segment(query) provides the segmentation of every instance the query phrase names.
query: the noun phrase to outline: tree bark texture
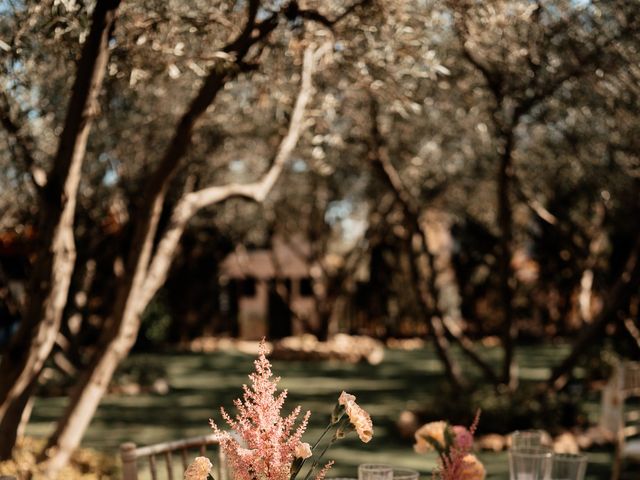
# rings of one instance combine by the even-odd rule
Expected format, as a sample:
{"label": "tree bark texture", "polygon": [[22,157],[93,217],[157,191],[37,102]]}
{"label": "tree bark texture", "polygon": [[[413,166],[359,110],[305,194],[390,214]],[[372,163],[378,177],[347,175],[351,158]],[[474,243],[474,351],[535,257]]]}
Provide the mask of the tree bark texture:
{"label": "tree bark texture", "polygon": [[281,143],[273,165],[259,182],[241,185],[224,185],[186,194],[174,209],[170,223],[152,257],[153,244],[169,180],[176,170],[180,159],[187,150],[194,124],[236,70],[232,66],[223,72],[213,71],[178,125],[176,133],[143,198],[145,202],[134,219],[135,231],[125,273],[118,287],[113,314],[107,322],[98,348],[90,365],[81,375],[65,412],[41,457],[42,468],[50,476],[54,476],[68,461],[71,454],[78,446],[106,390],[117,367],[134,345],[140,325],[140,317],[146,306],[164,282],[182,234],[189,220],[200,208],[220,202],[234,196],[240,196],[261,202],[275,184],[304,129],[304,112],[312,94],[313,65],[328,47],[324,46],[316,52],[306,50],[300,93],[295,105],[289,130]]}
{"label": "tree bark texture", "polygon": [[109,55],[109,40],[119,4],[119,0],[104,0],[97,3],[93,13],[90,32],[82,51],[59,145],[40,203],[38,232],[39,246],[28,288],[28,299],[21,324],[0,364],[0,460],[9,459],[15,443],[18,425],[28,401],[28,392],[32,392],[45,362],[50,353],[60,326],[63,310],[66,303],[76,256],[73,229],[77,192],[88,138]]}

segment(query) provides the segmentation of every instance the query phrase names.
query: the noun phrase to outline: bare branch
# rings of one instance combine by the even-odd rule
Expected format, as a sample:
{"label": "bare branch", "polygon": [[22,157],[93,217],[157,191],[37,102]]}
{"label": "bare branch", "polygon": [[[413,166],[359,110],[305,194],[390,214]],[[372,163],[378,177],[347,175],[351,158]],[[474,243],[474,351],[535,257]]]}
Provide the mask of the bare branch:
{"label": "bare branch", "polygon": [[311,46],[305,50],[300,89],[291,117],[288,131],[280,143],[273,164],[260,180],[246,184],[230,184],[211,187],[185,194],[179,201],[175,207],[168,227],[161,239],[150,265],[142,290],[140,301],[145,305],[165,281],[175,251],[188,222],[200,209],[223,201],[233,197],[242,197],[259,203],[263,201],[276,183],[302,134],[305,126],[304,117],[306,108],[312,96],[312,76],[318,60],[333,46],[329,42],[314,50]]}
{"label": "bare branch", "polygon": [[514,175],[513,177],[515,186],[514,190],[520,200],[540,219],[551,225],[558,225],[559,221],[557,217],[552,213],[530,192],[525,191],[526,188],[522,181],[518,176]]}
{"label": "bare branch", "polygon": [[[378,127],[378,105],[372,94],[370,100],[371,133],[370,160],[381,178],[395,197],[402,208],[412,230],[417,234],[420,241],[422,253],[426,256],[429,266],[430,274],[428,278],[423,279],[420,271],[416,269],[412,274],[414,282],[418,282],[417,295],[419,300],[426,310],[432,310],[433,314],[428,319],[433,329],[438,353],[447,367],[450,379],[460,385],[464,385],[464,378],[456,371],[454,363],[448,356],[445,346],[447,342],[445,335],[449,335],[453,340],[457,342],[464,352],[484,373],[486,378],[497,384],[498,379],[491,366],[474,351],[472,343],[456,325],[454,319],[447,319],[443,313],[439,311],[438,300],[439,293],[435,280],[436,267],[433,255],[429,249],[427,233],[420,220],[421,212],[420,206],[402,180],[398,171],[391,161],[385,140]],[[414,269],[415,257],[411,264]]]}
{"label": "bare branch", "polygon": [[354,3],[348,7],[339,15],[335,19],[330,19],[316,10],[310,9],[301,9],[296,0],[292,1],[285,7],[284,12],[285,17],[289,20],[295,20],[299,18],[317,22],[332,30],[334,26],[358,8],[372,2],[372,0],[361,0]]}
{"label": "bare branch", "polygon": [[[144,283],[151,258],[153,242],[157,231],[157,224],[168,186],[190,146],[192,135],[198,121],[225,85],[241,71],[244,59],[253,45],[264,38],[277,27],[277,22],[272,16],[259,23],[256,23],[260,0],[250,0],[247,4],[247,20],[242,32],[223,49],[224,57],[211,68],[204,82],[182,116],[176,127],[172,138],[159,163],[153,172],[142,193],[131,244],[133,247],[129,252],[125,268],[131,272],[136,272],[129,278],[135,291]],[[144,308],[144,304],[136,303],[137,307]]]}
{"label": "bare branch", "polygon": [[188,194],[184,201],[192,204],[192,208],[196,211],[206,206],[221,202],[231,197],[243,197],[259,203],[263,201],[275,184],[300,137],[304,128],[304,116],[306,107],[312,95],[312,76],[315,64],[331,47],[331,43],[325,43],[314,52],[310,47],[305,52],[300,91],[292,113],[288,132],[280,143],[273,163],[269,170],[262,179],[256,182],[247,184],[232,184],[212,187]]}
{"label": "bare branch", "polygon": [[449,0],[448,4],[454,13],[453,18],[453,26],[461,44],[463,56],[467,59],[472,66],[481,73],[493,95],[496,101],[496,108],[500,108],[503,96],[503,78],[501,72],[493,70],[474,54],[471,50],[468,43],[468,29],[465,18],[466,14],[467,6],[453,0]]}

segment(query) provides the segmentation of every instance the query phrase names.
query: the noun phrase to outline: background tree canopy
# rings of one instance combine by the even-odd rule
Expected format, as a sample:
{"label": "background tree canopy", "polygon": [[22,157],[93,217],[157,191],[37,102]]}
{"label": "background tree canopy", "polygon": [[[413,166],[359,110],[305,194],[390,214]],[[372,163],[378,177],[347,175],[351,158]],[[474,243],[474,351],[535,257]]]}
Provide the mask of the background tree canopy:
{"label": "background tree canopy", "polygon": [[[519,344],[565,337],[574,343],[537,392],[562,392],[586,353],[612,340],[619,354],[639,355],[640,202],[639,113],[640,109],[639,3],[621,0],[371,1],[157,1],[8,1],[0,2],[0,344],[0,458],[9,459],[21,425],[29,420],[30,403],[45,368],[59,369],[76,383],[66,411],[39,460],[49,474],[58,472],[78,445],[116,369],[131,350],[181,344],[203,335],[243,335],[241,298],[255,281],[268,292],[267,332],[276,335],[305,331],[324,339],[338,332],[388,337],[430,337],[454,391],[477,389],[450,353],[455,344],[480,371],[486,384],[510,396],[518,393],[516,350]],[[276,260],[278,247],[291,258],[303,258],[302,274],[294,280]],[[500,346],[501,362],[497,369],[476,348],[481,340]],[[229,273],[229,256],[257,262],[239,276]],[[312,299],[304,311],[294,305],[294,295]],[[276,324],[278,315],[296,326]]]}

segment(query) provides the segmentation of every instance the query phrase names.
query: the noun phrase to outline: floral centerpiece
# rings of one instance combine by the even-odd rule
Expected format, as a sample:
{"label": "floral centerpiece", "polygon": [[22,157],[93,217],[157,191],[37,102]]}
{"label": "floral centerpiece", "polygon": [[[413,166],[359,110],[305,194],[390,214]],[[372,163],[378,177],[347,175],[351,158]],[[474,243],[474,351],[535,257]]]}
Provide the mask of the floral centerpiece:
{"label": "floral centerpiece", "polygon": [[484,466],[471,452],[473,445],[473,437],[479,421],[479,411],[473,423],[469,428],[459,425],[452,425],[444,421],[438,421],[425,424],[416,431],[414,449],[417,453],[423,454],[432,451],[436,451],[439,457],[439,465],[434,477],[443,480],[484,480],[486,475]]}
{"label": "floral centerpiece", "polygon": [[[254,363],[255,371],[249,375],[251,386],[243,385],[243,397],[234,401],[237,412],[234,418],[221,407],[222,416],[232,431],[221,430],[214,421],[210,420],[211,427],[220,437],[220,446],[229,462],[235,480],[293,480],[306,469],[304,480],[322,480],[333,463],[329,461],[320,468],[322,458],[331,445],[354,430],[365,444],[373,437],[373,427],[370,415],[356,403],[356,396],[342,392],[333,410],[328,425],[313,445],[302,441],[311,412],[306,412],[298,422],[302,408],[297,405],[289,415],[282,417],[281,413],[287,394],[286,389],[278,393],[277,385],[280,378],[273,378],[270,362],[266,359],[267,349],[264,341],[260,344],[259,357]],[[206,457],[197,457],[185,473],[185,480],[206,480],[210,475],[212,464]],[[333,431],[332,436],[326,436]]]}

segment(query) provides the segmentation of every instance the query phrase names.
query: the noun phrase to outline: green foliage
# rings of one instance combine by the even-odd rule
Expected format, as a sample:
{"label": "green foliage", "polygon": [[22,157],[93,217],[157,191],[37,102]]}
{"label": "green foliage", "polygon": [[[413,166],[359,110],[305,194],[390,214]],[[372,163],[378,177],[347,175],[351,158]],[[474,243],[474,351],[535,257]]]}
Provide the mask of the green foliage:
{"label": "green foliage", "polygon": [[164,345],[170,340],[169,337],[171,322],[171,317],[167,309],[161,296],[157,296],[149,305],[146,309],[143,315],[138,340],[138,346],[144,348]]}
{"label": "green foliage", "polygon": [[483,386],[471,394],[462,394],[446,391],[434,398],[434,403],[426,409],[434,416],[425,420],[427,421],[445,418],[453,424],[468,425],[472,420],[473,413],[480,407],[482,420],[478,428],[479,433],[495,433],[506,434],[514,430],[536,428],[544,429],[552,433],[568,428],[585,424],[587,419],[583,406],[576,401],[582,388],[578,386],[562,392],[540,395],[533,386],[524,385],[513,394],[499,393],[489,386]]}
{"label": "green foliage", "polygon": [[165,365],[157,362],[152,359],[142,356],[137,356],[129,359],[123,364],[119,368],[115,374],[113,382],[118,385],[131,384],[135,383],[141,387],[148,387],[153,385],[156,380],[167,378],[167,370]]}

